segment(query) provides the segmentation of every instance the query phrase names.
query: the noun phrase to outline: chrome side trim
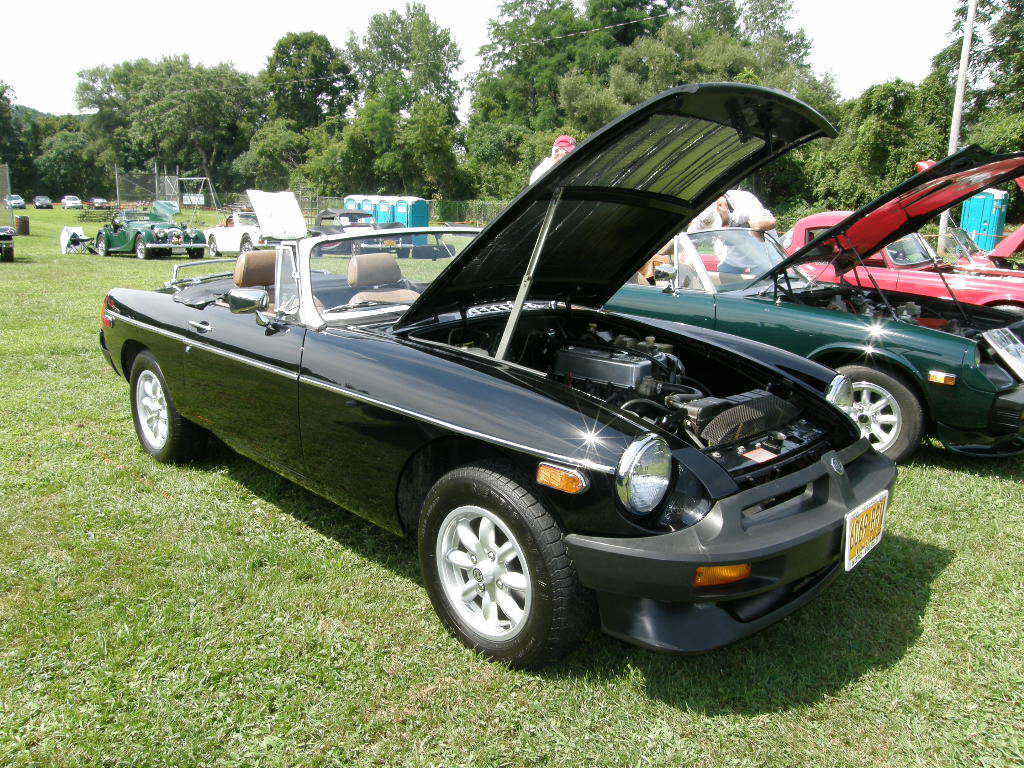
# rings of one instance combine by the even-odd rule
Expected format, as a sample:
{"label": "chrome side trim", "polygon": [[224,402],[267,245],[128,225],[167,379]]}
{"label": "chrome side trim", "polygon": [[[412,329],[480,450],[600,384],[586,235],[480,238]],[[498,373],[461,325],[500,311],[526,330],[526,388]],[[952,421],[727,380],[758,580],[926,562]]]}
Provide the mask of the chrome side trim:
{"label": "chrome side trim", "polygon": [[111,314],[110,317],[116,321],[122,321],[130,324],[182,342],[183,344],[231,359],[292,380],[297,381],[300,376],[297,372],[259,361],[187,337],[181,334],[171,331],[119,314]]}
{"label": "chrome side trim", "polygon": [[415,418],[440,427],[488,442],[501,445],[542,458],[569,464],[575,468],[583,468],[607,474],[614,473],[615,467],[600,464],[584,459],[556,454],[475,430],[373,398],[364,394],[303,374],[298,377],[300,383],[306,383],[350,398],[362,402]]}

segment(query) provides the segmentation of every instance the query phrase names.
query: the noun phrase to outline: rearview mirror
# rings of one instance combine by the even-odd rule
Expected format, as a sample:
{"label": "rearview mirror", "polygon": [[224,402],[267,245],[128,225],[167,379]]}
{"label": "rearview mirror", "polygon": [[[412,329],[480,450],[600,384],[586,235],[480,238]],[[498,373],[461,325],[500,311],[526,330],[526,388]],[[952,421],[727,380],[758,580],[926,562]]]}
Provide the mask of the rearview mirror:
{"label": "rearview mirror", "polygon": [[257,313],[266,311],[269,304],[269,295],[265,289],[253,288],[234,288],[227,293],[227,304],[231,313],[236,314]]}

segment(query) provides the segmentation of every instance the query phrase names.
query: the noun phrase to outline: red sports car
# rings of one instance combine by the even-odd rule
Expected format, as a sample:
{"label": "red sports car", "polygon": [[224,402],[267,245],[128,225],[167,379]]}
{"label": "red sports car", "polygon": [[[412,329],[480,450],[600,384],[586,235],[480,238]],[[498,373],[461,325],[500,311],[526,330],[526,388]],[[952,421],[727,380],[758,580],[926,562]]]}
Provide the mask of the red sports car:
{"label": "red sports car", "polygon": [[[968,264],[954,266],[942,264],[931,247],[918,232],[912,232],[881,249],[868,253],[860,252],[863,265],[844,273],[840,279],[831,265],[826,263],[805,265],[805,269],[820,282],[834,283],[845,282],[869,286],[875,281],[881,289],[938,298],[949,298],[952,291],[959,301],[969,304],[998,308],[1024,317],[1024,272],[993,268],[999,275],[982,275]],[[804,247],[825,232],[851,216],[851,212],[833,211],[820,213],[800,219],[783,239],[783,247],[791,254]],[[873,214],[869,214],[858,222],[862,230],[871,229]],[[879,216],[878,226],[885,224]]]}

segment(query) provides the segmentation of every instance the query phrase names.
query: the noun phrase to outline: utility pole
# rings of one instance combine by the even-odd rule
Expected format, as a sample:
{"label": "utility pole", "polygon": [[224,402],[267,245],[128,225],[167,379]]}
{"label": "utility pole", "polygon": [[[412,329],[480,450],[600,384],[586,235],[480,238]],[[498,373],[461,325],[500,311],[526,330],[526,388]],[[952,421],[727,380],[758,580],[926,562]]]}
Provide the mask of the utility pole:
{"label": "utility pole", "polygon": [[[977,0],[969,0],[957,80],[947,155],[951,155],[957,151],[959,145],[962,115],[967,73],[970,56],[977,4]],[[941,214],[940,223],[939,241],[940,246],[944,241],[949,222],[949,210]]]}

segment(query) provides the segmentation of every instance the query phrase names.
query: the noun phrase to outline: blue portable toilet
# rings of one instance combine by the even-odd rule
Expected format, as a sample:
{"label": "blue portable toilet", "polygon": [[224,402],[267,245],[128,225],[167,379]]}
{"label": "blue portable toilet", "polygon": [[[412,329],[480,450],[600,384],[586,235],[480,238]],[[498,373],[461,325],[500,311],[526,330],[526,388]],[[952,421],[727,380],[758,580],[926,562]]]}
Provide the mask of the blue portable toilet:
{"label": "blue portable toilet", "polygon": [[395,222],[392,202],[393,198],[385,197],[381,197],[376,200],[374,212],[376,221],[381,224],[391,223]]}
{"label": "blue portable toilet", "polygon": [[409,221],[409,205],[408,198],[400,197],[396,199],[393,208],[393,220],[405,227],[410,226]]}
{"label": "blue portable toilet", "polygon": [[998,243],[1004,232],[1009,193],[996,189],[987,189],[964,201],[961,214],[961,227],[971,235],[981,249],[990,251]]}
{"label": "blue portable toilet", "polygon": [[349,195],[344,198],[343,206],[345,210],[353,210],[358,211],[360,208],[360,201],[362,196],[358,195]]}
{"label": "blue portable toilet", "polygon": [[363,196],[359,201],[359,210],[365,212],[373,214],[375,213],[376,196]]}

